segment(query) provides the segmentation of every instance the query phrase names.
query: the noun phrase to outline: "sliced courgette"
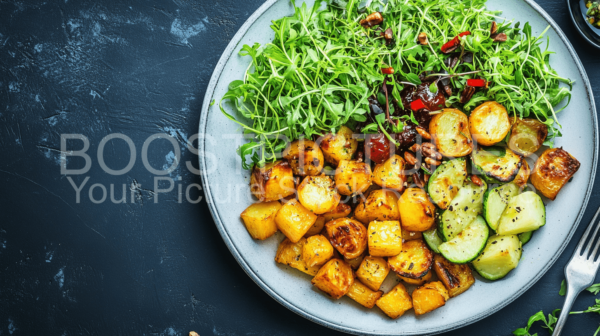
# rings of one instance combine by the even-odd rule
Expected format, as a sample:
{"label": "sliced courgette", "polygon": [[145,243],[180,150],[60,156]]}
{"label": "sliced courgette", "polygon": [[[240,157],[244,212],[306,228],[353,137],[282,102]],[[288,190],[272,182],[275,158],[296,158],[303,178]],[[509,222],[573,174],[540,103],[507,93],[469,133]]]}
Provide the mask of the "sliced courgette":
{"label": "sliced courgette", "polygon": [[518,235],[520,242],[521,240],[522,245],[524,245],[529,242],[533,234],[533,231],[528,231],[530,232],[525,232]]}
{"label": "sliced courgette", "polygon": [[467,174],[467,167],[465,159],[460,158],[445,162],[436,169],[430,178],[427,186],[429,195],[435,204],[442,209],[446,209],[450,203],[450,202],[456,195],[461,186],[463,185]]}
{"label": "sliced courgette", "polygon": [[471,158],[474,167],[483,174],[484,178],[491,183],[505,183],[514,180],[521,166],[522,157],[518,155],[509,149],[500,147],[482,147],[472,151]]}
{"label": "sliced courgette", "polygon": [[545,207],[540,196],[531,191],[528,191],[511,198],[507,206],[500,219],[497,230],[497,234],[504,235],[518,234],[530,231],[535,231],[545,224],[546,220],[545,215]]}
{"label": "sliced courgette", "polygon": [[440,253],[438,246],[443,243],[443,241],[438,234],[437,229],[438,228],[434,227],[433,228],[422,233],[424,239],[430,249],[436,253]]}
{"label": "sliced courgette", "polygon": [[441,238],[445,241],[449,241],[455,237],[479,215],[483,212],[483,197],[487,187],[485,182],[479,187],[469,179],[464,184],[456,196],[451,202],[446,210],[438,217],[438,227]]}
{"label": "sliced courgette", "polygon": [[510,198],[516,196],[519,192],[519,187],[513,183],[508,183],[487,191],[485,194],[483,204],[484,210],[484,217],[491,229],[497,230],[498,224],[502,214],[507,206]]}
{"label": "sliced courgette", "polygon": [[476,271],[484,278],[490,280],[496,280],[504,277],[513,269],[517,267],[522,253],[521,243],[517,235],[507,235],[505,236],[494,236],[489,239],[483,251],[472,263]]}
{"label": "sliced courgette", "polygon": [[459,264],[463,264],[472,261],[479,255],[486,245],[489,235],[489,229],[483,217],[477,216],[475,220],[472,222],[454,238],[447,242],[442,243],[439,247],[439,251],[445,258],[454,263]]}

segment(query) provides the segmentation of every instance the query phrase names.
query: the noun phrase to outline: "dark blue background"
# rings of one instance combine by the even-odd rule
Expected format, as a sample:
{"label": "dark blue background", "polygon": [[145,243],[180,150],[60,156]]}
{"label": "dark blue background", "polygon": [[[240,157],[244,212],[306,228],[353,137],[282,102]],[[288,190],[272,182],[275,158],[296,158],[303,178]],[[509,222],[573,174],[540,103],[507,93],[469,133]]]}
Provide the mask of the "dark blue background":
{"label": "dark blue background", "polygon": [[[170,175],[185,187],[200,180],[185,168],[184,161],[196,162],[198,158],[185,148],[185,140],[197,131],[201,103],[214,66],[230,39],[246,19],[262,4],[261,0],[188,1],[94,1],[88,0],[32,1],[0,0],[0,183],[0,335],[143,335],[180,335],[194,329],[202,335],[272,335],[339,334],[303,319],[276,303],[248,278],[232,257],[215,228],[206,204],[178,203],[176,193],[160,194],[158,204],[153,204],[153,176],[146,171],[140,159],[141,144],[150,134],[166,132],[176,137],[183,151],[182,164]],[[493,316],[446,335],[508,335],[525,324],[529,316],[542,309],[547,313],[563,304],[558,292],[565,265],[594,210],[600,205],[596,190],[576,236],[556,265],[527,293]],[[80,204],[76,204],[74,188],[60,172],[60,133],[80,133],[90,138],[93,165]],[[136,165],[127,175],[110,177],[99,168],[95,152],[102,137],[115,131],[131,136],[138,150]],[[597,51],[583,42],[574,30],[564,0],[539,1],[570,38],[584,64],[596,92],[600,92],[600,58]],[[119,197],[124,185],[128,195],[126,204],[92,204],[87,192],[93,183],[113,184]],[[571,316],[565,335],[592,335],[600,323],[598,315]],[[124,143],[116,140],[105,147],[107,164],[114,169],[126,166],[130,154]],[[170,163],[170,143],[158,139],[151,147],[148,160],[157,170]],[[594,302],[591,294],[583,293],[574,307],[582,310]],[[74,182],[81,185],[84,177],[75,177]],[[193,189],[193,198],[203,195]],[[69,160],[73,166],[83,163]]]}

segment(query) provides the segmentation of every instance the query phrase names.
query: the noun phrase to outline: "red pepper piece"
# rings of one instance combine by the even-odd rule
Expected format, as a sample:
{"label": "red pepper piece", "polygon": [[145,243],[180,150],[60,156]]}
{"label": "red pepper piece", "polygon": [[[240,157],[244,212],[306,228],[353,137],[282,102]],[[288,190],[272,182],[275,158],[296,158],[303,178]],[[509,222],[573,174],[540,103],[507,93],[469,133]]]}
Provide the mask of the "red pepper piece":
{"label": "red pepper piece", "polygon": [[426,107],[422,100],[420,99],[417,100],[410,103],[410,106],[413,111],[417,111],[421,109],[426,108]]}
{"label": "red pepper piece", "polygon": [[381,70],[383,74],[394,74],[394,72],[395,72],[393,67],[390,67],[386,68],[382,68]]}
{"label": "red pepper piece", "polygon": [[459,37],[465,36],[471,34],[470,31],[466,31],[459,34],[451,40],[443,45],[440,50],[444,53],[451,52],[455,47],[459,45],[460,41]]}
{"label": "red pepper piece", "polygon": [[467,85],[474,87],[485,87],[486,85],[486,80],[484,79],[468,79],[467,81]]}

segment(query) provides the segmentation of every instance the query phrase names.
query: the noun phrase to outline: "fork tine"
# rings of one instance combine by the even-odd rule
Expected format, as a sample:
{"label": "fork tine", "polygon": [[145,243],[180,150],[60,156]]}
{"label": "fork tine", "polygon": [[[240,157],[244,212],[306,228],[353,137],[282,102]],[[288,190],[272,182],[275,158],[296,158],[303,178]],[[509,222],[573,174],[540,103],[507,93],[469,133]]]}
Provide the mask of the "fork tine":
{"label": "fork tine", "polygon": [[592,261],[594,261],[596,258],[597,252],[600,247],[600,238],[596,243],[596,244],[593,251],[590,256],[589,260]]}
{"label": "fork tine", "polygon": [[595,225],[594,224],[599,216],[600,214],[600,207],[595,214],[590,224],[584,233],[577,247],[575,252],[576,256],[580,256],[584,245],[590,232]]}
{"label": "fork tine", "polygon": [[589,253],[596,239],[596,237],[600,229],[600,225],[594,221],[590,224],[591,227],[595,227],[595,229],[593,234],[589,240],[585,249],[583,256],[587,259],[594,256],[595,252],[592,254]]}

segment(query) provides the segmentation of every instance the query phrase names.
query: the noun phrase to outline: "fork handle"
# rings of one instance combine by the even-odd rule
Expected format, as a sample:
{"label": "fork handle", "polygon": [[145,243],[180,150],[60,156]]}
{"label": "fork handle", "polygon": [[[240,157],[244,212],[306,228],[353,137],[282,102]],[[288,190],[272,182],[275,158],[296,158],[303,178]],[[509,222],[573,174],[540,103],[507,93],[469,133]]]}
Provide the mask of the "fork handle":
{"label": "fork handle", "polygon": [[575,300],[581,291],[582,290],[578,291],[571,286],[568,286],[565,301],[559,318],[554,330],[552,334],[554,336],[559,336],[561,333],[565,325],[570,312]]}

